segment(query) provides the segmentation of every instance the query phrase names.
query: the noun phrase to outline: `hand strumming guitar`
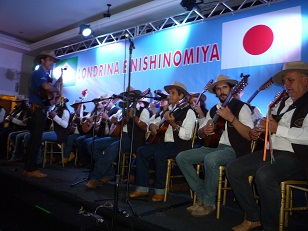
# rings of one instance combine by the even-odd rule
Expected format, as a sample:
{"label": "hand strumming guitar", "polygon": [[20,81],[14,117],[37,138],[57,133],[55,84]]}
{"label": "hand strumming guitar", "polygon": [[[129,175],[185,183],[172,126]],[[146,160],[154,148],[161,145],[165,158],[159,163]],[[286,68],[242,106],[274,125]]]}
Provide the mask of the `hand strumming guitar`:
{"label": "hand strumming guitar", "polygon": [[[261,118],[257,123],[256,127],[250,130],[249,134],[252,140],[258,140],[260,134],[266,130],[266,118]],[[273,118],[272,115],[270,115],[269,120],[269,128],[270,132],[275,134],[277,132],[278,124]]]}
{"label": "hand strumming guitar", "polygon": [[54,110],[53,110],[51,111],[50,111],[48,116],[51,120],[52,119],[57,115],[57,112]]}
{"label": "hand strumming guitar", "polygon": [[235,117],[227,105],[226,107],[222,107],[219,109],[218,109],[216,113],[221,117],[227,121],[228,121],[232,123],[235,118]]}

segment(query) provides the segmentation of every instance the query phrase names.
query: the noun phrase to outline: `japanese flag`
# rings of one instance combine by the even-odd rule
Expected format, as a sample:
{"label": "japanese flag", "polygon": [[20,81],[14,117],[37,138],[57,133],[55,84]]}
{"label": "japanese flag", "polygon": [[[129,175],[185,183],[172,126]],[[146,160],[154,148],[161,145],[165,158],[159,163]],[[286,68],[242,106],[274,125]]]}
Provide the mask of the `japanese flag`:
{"label": "japanese flag", "polygon": [[301,6],[286,9],[232,21],[223,23],[222,28],[222,42],[221,69],[235,68],[240,67],[253,66],[269,64],[282,63],[290,61],[297,61],[301,59],[302,22],[301,19]]}

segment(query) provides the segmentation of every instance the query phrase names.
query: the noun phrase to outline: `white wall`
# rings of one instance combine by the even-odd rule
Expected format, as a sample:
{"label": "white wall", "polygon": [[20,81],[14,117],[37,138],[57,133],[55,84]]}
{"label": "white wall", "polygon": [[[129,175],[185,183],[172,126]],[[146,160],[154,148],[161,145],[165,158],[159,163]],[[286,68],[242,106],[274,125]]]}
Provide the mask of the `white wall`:
{"label": "white wall", "polygon": [[29,78],[32,72],[33,61],[33,57],[17,52],[1,48],[0,47],[0,95],[4,95],[15,96],[21,94],[28,95],[28,86]]}

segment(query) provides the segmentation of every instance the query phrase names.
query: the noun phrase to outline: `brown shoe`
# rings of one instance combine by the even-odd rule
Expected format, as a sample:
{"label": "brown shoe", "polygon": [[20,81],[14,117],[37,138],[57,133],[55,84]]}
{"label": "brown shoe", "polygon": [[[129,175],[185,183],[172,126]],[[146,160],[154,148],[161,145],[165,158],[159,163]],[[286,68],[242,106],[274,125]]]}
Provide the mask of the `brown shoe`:
{"label": "brown shoe", "polygon": [[199,217],[206,216],[211,214],[215,211],[216,207],[215,205],[211,206],[203,205],[205,206],[201,206],[194,210],[191,214],[192,216]]}
{"label": "brown shoe", "polygon": [[164,197],[164,194],[154,194],[153,198],[152,196],[152,201],[155,202],[159,202],[163,201]]}
{"label": "brown shoe", "polygon": [[44,174],[39,171],[40,170],[37,170],[33,171],[25,171],[23,172],[23,176],[28,177],[39,178],[43,178],[47,177],[47,174]]}
{"label": "brown shoe", "polygon": [[98,185],[98,181],[96,181],[92,179],[90,179],[85,186],[90,189],[94,189],[92,190],[96,189],[97,185]]}
{"label": "brown shoe", "polygon": [[204,206],[203,205],[202,201],[198,199],[196,203],[191,206],[190,206],[185,209],[189,212],[192,212],[199,208],[200,207]]}
{"label": "brown shoe", "polygon": [[242,223],[232,228],[232,230],[237,231],[249,231],[257,227],[260,227],[261,225],[260,221],[256,221],[252,222],[247,220],[244,220]]}
{"label": "brown shoe", "polygon": [[114,177],[103,177],[105,178],[101,178],[100,181],[102,183],[106,183],[114,179],[112,178]]}
{"label": "brown shoe", "polygon": [[148,192],[141,192],[135,191],[131,193],[128,195],[132,198],[135,198],[144,196],[148,196]]}

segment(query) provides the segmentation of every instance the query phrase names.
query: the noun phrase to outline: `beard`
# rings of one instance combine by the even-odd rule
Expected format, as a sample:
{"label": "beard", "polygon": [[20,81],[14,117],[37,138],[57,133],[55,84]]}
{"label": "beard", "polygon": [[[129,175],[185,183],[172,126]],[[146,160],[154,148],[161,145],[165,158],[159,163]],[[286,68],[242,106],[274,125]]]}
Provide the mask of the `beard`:
{"label": "beard", "polygon": [[[222,95],[218,96],[220,102],[223,103],[224,103],[227,98],[227,95],[225,94],[220,94]],[[225,98],[222,98],[223,97]]]}

